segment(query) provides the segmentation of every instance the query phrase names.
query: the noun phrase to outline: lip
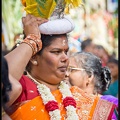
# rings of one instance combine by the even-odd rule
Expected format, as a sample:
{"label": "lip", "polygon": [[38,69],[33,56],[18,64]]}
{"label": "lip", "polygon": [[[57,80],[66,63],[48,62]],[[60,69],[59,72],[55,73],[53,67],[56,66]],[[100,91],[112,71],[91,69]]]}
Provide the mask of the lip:
{"label": "lip", "polygon": [[59,70],[62,72],[66,72],[67,68],[67,66],[63,66],[58,68],[60,69]]}

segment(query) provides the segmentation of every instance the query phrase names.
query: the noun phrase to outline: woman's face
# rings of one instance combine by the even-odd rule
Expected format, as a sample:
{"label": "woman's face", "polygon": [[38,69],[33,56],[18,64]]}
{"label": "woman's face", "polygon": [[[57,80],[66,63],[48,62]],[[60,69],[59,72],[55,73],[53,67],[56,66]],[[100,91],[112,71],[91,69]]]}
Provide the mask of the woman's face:
{"label": "woman's face", "polygon": [[[69,60],[69,67],[74,68],[73,71],[72,69],[70,73],[68,70],[66,74],[68,75],[65,77],[68,77],[69,81],[72,86],[75,85],[73,86],[78,86],[80,88],[84,90],[86,88],[86,84],[88,77],[87,73],[85,71],[82,67],[80,68],[78,67],[74,59],[74,58],[71,57]],[[79,68],[79,70],[74,69],[76,68]]]}
{"label": "woman's face", "polygon": [[36,72],[35,74],[39,80],[41,80],[50,84],[57,84],[62,80],[64,79],[68,64],[68,54],[67,56],[68,48],[68,41],[66,37],[64,36],[57,38],[53,41],[52,41],[51,45],[47,47],[43,50],[42,55],[37,56],[38,65],[34,71]]}

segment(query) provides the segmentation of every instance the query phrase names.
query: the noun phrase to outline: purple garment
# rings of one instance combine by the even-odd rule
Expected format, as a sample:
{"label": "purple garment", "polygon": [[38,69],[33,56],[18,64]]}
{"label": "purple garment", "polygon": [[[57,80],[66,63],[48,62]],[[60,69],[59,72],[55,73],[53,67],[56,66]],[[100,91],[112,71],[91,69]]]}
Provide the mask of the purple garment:
{"label": "purple garment", "polygon": [[[101,97],[101,98],[113,103],[118,107],[118,98],[111,95],[104,95],[102,96]],[[112,118],[113,120],[117,120],[115,113],[113,113]]]}

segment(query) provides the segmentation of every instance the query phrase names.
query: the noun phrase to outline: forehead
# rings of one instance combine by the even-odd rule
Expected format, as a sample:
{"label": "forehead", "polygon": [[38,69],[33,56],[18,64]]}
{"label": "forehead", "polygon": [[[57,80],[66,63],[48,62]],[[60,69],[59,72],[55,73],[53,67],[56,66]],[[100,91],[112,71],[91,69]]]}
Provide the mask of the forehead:
{"label": "forehead", "polygon": [[56,38],[52,41],[50,46],[51,46],[58,47],[56,46],[62,47],[66,47],[67,46],[68,48],[68,41],[67,37],[63,36]]}
{"label": "forehead", "polygon": [[77,66],[77,64],[74,58],[72,57],[70,57],[69,60],[69,66]]}

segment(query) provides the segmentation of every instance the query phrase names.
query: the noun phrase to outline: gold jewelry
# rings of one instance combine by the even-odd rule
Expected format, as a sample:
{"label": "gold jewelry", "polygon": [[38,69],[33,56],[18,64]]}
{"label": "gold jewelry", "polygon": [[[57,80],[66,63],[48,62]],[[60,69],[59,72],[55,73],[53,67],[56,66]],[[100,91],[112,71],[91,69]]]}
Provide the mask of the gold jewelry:
{"label": "gold jewelry", "polygon": [[31,34],[27,36],[21,43],[25,43],[29,45],[32,49],[33,53],[32,56],[36,54],[37,52],[41,50],[42,46],[42,43],[39,37],[39,35],[38,35]]}
{"label": "gold jewelry", "polygon": [[6,112],[4,110],[2,113],[2,116],[6,114]]}
{"label": "gold jewelry", "polygon": [[2,116],[6,114],[6,113],[2,107]]}

